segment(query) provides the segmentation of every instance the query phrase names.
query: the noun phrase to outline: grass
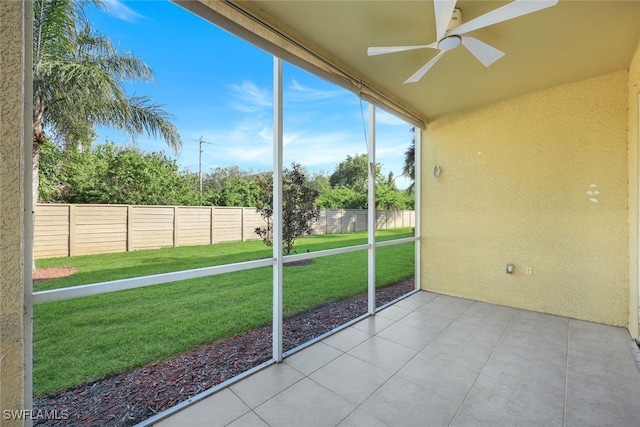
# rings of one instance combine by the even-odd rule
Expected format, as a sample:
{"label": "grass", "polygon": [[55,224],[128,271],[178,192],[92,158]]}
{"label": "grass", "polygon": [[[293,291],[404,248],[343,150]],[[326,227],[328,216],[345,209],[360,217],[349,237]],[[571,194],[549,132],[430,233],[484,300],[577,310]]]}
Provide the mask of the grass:
{"label": "grass", "polygon": [[[178,354],[211,342],[269,324],[272,316],[272,269],[268,267],[69,300],[43,303],[34,307],[34,395],[38,397],[72,386],[96,380],[110,374],[122,372]],[[272,251],[257,240],[243,243],[229,243],[206,246],[173,248],[125,253],[42,260],[37,262],[38,267],[71,266],[78,270],[75,275],[42,283],[37,290],[57,288],[269,257]],[[332,300],[338,300],[366,292],[367,254],[365,250],[316,259],[309,265],[286,268],[284,272],[284,316],[291,316]],[[413,243],[377,248],[377,286],[383,287],[413,275]],[[296,248],[301,252],[320,250],[366,243],[366,233],[352,233],[343,235],[313,236],[300,239]],[[378,235],[380,240],[411,236],[411,229],[381,231]]]}

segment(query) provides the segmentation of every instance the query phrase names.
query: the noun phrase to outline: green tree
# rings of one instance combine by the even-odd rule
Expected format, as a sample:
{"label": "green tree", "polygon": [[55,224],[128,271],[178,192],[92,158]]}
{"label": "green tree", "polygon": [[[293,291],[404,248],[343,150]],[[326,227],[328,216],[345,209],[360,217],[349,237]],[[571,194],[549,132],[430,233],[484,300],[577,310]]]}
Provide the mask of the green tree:
{"label": "green tree", "polygon": [[225,167],[216,167],[203,175],[203,186],[205,189],[210,188],[216,191],[222,190],[229,181],[239,179],[249,181],[253,180],[256,174],[250,169],[245,171],[236,165]]}
{"label": "green tree", "polygon": [[94,137],[94,126],[110,126],[133,136],[145,134],[163,138],[174,152],[180,149],[182,143],[176,127],[171,122],[172,116],[145,96],[128,97],[122,85],[126,82],[153,82],[153,71],[141,60],[128,53],[119,53],[117,48],[103,35],[91,29],[85,16],[84,9],[92,3],[105,11],[105,6],[101,0],[35,0],[33,6],[34,13],[33,28],[33,133],[34,203],[37,199],[40,150],[46,138],[45,129],[51,132],[61,146],[67,148],[79,145],[87,145]]}
{"label": "green tree", "polygon": [[87,148],[81,152],[73,148],[65,150],[46,140],[41,149],[41,174],[40,199],[49,202],[118,204],[163,205],[202,205],[202,200],[195,184],[193,173],[180,171],[176,161],[159,152],[145,153],[134,147],[120,147],[113,144],[106,144]]}
{"label": "green tree", "polygon": [[[330,183],[332,187],[343,186],[352,189],[357,192],[366,192],[368,187],[368,179],[369,169],[368,156],[365,154],[356,154],[353,156],[348,155],[346,159],[338,164],[335,170],[329,179]],[[381,170],[381,164],[376,164],[375,172],[377,180]]]}
{"label": "green tree", "polygon": [[261,194],[262,190],[256,181],[250,178],[244,178],[237,176],[232,176],[226,178],[223,182],[222,188],[218,193],[218,201],[217,205],[224,206],[256,206],[261,199]]}
{"label": "green tree", "polygon": [[47,138],[40,147],[40,155],[39,180],[40,184],[39,189],[39,200],[47,202],[64,202],[65,196],[66,171],[64,167],[65,161],[65,155],[61,149]]}
{"label": "green tree", "polygon": [[[307,234],[311,234],[313,225],[319,216],[320,210],[316,202],[319,195],[318,190],[313,188],[304,169],[298,163],[292,163],[292,169],[284,168],[283,175],[282,193],[283,225],[283,250],[285,255],[290,254],[297,238]],[[272,238],[273,226],[272,222],[273,212],[273,174],[261,174],[257,182],[262,190],[262,197],[257,206],[256,210],[266,221],[266,227],[257,227],[255,231],[263,240],[268,247],[274,243]]]}
{"label": "green tree", "polygon": [[394,188],[382,183],[376,184],[376,209],[385,210],[395,210],[414,209],[414,199],[413,195],[401,190]]}
{"label": "green tree", "polygon": [[321,208],[330,209],[365,209],[367,206],[368,196],[368,192],[357,192],[350,188],[343,186],[338,186],[322,192],[318,200],[318,204]]}

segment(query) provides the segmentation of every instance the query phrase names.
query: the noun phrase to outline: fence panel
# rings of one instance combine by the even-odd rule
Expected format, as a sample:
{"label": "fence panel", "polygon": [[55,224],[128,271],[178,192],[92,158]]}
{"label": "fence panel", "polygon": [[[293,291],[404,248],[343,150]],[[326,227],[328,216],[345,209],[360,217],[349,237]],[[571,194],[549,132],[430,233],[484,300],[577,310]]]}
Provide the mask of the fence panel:
{"label": "fence panel", "polygon": [[313,224],[312,229],[312,234],[316,235],[319,234],[326,234],[327,222],[327,210],[321,210],[317,221]]}
{"label": "fence panel", "polygon": [[355,231],[355,213],[353,209],[344,209],[341,213],[341,231],[342,233]]}
{"label": "fence panel", "polygon": [[132,250],[147,249],[153,249],[174,246],[174,215],[175,211],[174,207],[150,206],[134,206],[132,210],[132,236],[130,236],[131,246]]}
{"label": "fence panel", "polygon": [[366,231],[368,226],[367,221],[367,211],[365,210],[360,209],[354,211],[355,213],[355,230],[353,231]]}
{"label": "fence panel", "polygon": [[244,208],[243,235],[243,240],[255,240],[260,238],[255,231],[257,227],[266,227],[266,222],[259,213],[257,213],[255,208]]}
{"label": "fence panel", "polygon": [[328,209],[326,212],[326,224],[325,233],[328,234],[342,233],[342,209]]}
{"label": "fence panel", "polygon": [[215,242],[241,241],[243,236],[242,214],[243,208],[239,207],[217,207],[215,211],[214,220],[215,231],[214,229]]}
{"label": "fence panel", "polygon": [[178,229],[177,234],[177,241],[176,246],[183,246],[204,245],[212,243],[210,230],[211,228],[211,207],[178,207],[177,212],[178,216],[176,221]]}
{"label": "fence panel", "polygon": [[[176,246],[203,245],[220,242],[239,241],[259,239],[254,229],[265,226],[265,222],[253,207],[217,207],[96,205],[38,204],[36,212],[34,238],[34,258],[45,258],[151,249]],[[319,219],[313,227],[313,234],[332,234],[367,230],[367,211],[355,209],[330,209],[321,211]],[[378,211],[376,217],[376,229],[415,226],[415,213],[411,211]]]}
{"label": "fence panel", "polygon": [[34,229],[34,258],[40,258],[63,257],[69,256],[69,213],[70,205],[65,204],[63,205],[38,205],[36,211]]}
{"label": "fence panel", "polygon": [[105,253],[123,252],[127,250],[127,206],[91,205],[79,206],[71,205],[70,209],[73,214],[69,216],[75,220],[70,224],[75,227],[75,233],[70,232],[70,241],[76,244],[70,244],[70,256],[79,255],[87,255]]}

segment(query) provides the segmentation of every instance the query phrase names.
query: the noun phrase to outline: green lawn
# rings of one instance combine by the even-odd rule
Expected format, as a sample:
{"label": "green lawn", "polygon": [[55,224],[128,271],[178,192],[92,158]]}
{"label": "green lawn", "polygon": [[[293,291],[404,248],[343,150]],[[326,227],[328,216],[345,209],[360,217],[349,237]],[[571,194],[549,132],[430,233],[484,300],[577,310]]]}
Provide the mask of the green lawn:
{"label": "green lawn", "polygon": [[[148,364],[208,343],[270,323],[272,315],[272,269],[268,267],[69,300],[43,303],[34,307],[34,394],[39,397],[61,389]],[[41,260],[37,262],[37,267],[72,266],[78,271],[72,276],[43,283],[36,290],[50,289],[270,257],[272,251],[257,240],[240,243],[228,243],[205,246],[172,248],[124,253]],[[284,272],[284,317],[302,312],[331,300],[343,299],[366,291],[367,254],[365,250],[327,257],[316,258],[310,265],[286,268]],[[377,248],[377,286],[383,287],[413,275],[413,243]],[[313,236],[299,239],[297,246],[299,253],[366,243],[366,233]],[[378,241],[412,236],[410,228],[378,232]]]}

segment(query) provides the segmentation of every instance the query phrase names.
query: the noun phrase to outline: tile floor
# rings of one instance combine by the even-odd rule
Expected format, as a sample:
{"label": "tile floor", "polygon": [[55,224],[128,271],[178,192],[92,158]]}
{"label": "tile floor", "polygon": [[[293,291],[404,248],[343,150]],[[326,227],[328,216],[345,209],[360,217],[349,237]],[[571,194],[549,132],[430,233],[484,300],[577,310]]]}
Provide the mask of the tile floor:
{"label": "tile floor", "polygon": [[378,313],[291,356],[155,424],[159,427],[176,426],[368,426],[640,426],[640,375],[631,350],[631,338],[625,329],[606,326],[421,291]]}

